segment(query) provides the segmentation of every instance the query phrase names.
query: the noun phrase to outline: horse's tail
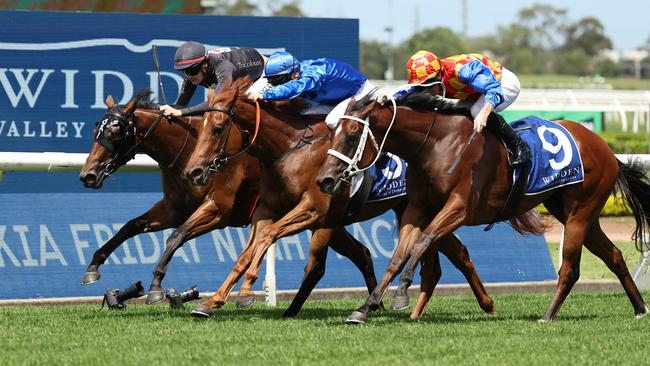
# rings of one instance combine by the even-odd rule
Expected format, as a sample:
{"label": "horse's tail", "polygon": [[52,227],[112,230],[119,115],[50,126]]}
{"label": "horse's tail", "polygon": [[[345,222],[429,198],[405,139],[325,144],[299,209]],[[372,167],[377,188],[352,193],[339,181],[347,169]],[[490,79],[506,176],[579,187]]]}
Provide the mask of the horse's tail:
{"label": "horse's tail", "polygon": [[536,209],[532,209],[522,214],[511,218],[510,217],[509,222],[514,230],[523,235],[541,235],[550,227],[550,223],[545,221],[539,214]]}
{"label": "horse's tail", "polygon": [[644,171],[643,163],[637,160],[624,163],[618,160],[619,171],[616,183],[617,191],[624,197],[624,203],[633,213],[636,223],[635,231],[632,237],[638,250],[642,252],[650,249],[647,237],[650,227],[650,182]]}

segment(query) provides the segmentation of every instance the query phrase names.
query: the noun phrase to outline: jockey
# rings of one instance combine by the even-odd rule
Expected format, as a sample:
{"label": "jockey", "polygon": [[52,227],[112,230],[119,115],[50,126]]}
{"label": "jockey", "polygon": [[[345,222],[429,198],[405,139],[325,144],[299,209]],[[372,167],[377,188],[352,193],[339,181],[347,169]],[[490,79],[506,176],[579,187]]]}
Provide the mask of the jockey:
{"label": "jockey", "polygon": [[323,58],[299,62],[294,56],[287,52],[279,51],[270,56],[265,68],[265,77],[272,87],[250,96],[254,99],[273,101],[290,99],[300,97],[311,105],[300,113],[305,114],[327,114],[326,123],[332,130],[336,127],[339,119],[344,113],[350,97],[361,98],[373,89],[372,85],[363,74],[344,62],[331,59]]}
{"label": "jockey", "polygon": [[[227,80],[248,76],[253,80],[258,80],[263,74],[265,59],[256,49],[243,47],[233,48],[220,48],[206,52],[205,46],[196,42],[186,42],[177,49],[174,60],[174,68],[183,72],[186,77],[181,87],[179,95],[175,104],[186,107],[198,85],[208,88],[213,87],[217,92],[222,89]],[[166,117],[177,116],[199,115],[209,106],[207,101],[188,108],[176,109],[168,105],[159,106]]]}
{"label": "jockey", "polygon": [[[491,60],[484,56],[476,53],[453,56],[441,59],[431,52],[421,50],[414,54],[407,62],[407,71],[409,75],[409,84],[424,84],[440,80],[444,85],[446,91],[445,96],[456,99],[472,101],[471,114],[474,118],[474,128],[478,133],[486,126],[488,117],[491,112],[500,112],[512,104],[518,96],[520,91],[520,84],[516,75],[505,68],[499,63]],[[493,132],[500,136],[514,156],[511,165],[515,167],[523,165],[528,162],[532,155],[527,145],[502,117],[498,113],[494,113],[498,121],[498,125],[494,126],[490,123],[487,127]],[[416,88],[412,87],[406,90],[398,92],[397,97],[412,91]]]}

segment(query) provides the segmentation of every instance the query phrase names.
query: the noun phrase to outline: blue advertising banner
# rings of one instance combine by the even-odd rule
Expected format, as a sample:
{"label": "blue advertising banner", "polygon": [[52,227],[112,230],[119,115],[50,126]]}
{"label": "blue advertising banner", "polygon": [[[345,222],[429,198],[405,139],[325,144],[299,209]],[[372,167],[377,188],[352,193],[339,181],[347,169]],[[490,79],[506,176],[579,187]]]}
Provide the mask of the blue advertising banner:
{"label": "blue advertising banner", "polygon": [[[0,220],[0,299],[102,295],[106,288],[115,287],[124,288],[137,280],[142,280],[146,287],[150,281],[153,269],[164,249],[165,241],[172,231],[143,234],[127,241],[114,253],[100,269],[102,277],[98,284],[82,287],[80,280],[95,250],[113,236],[126,221],[142,213],[162,197],[160,193],[112,193],[107,203],[108,194],[76,193],[61,193],[53,194],[37,193],[33,194],[0,194],[3,207]],[[482,279],[487,282],[512,282],[550,280],[556,278],[543,237],[525,237],[516,235],[507,224],[499,224],[486,234],[481,227],[462,228],[456,233],[466,245]],[[248,228],[229,228],[211,232],[189,242],[175,254],[163,284],[167,288],[183,289],[198,283],[200,291],[214,291],[231,270],[248,237]],[[376,273],[379,278],[385,270],[396,245],[397,233],[394,215],[385,214],[377,219],[351,225],[346,228],[371,251]],[[310,234],[304,232],[293,236],[281,239],[278,243],[276,268],[278,289],[295,289],[299,287],[308,255]],[[326,274],[319,284],[319,288],[352,287],[365,287],[362,276],[350,261],[332,252],[328,255]],[[442,283],[465,283],[464,277],[441,255],[443,270]],[[261,277],[254,289],[261,290]]]}
{"label": "blue advertising banner", "polygon": [[[278,50],[288,50],[300,59],[326,57],[340,59],[358,68],[358,19],[324,19],[269,17],[230,17],[195,15],[87,13],[14,11],[0,11],[0,80],[0,151],[34,151],[87,152],[89,147],[94,126],[106,108],[104,101],[110,93],[120,105],[129,102],[142,88],[152,88],[155,97],[159,95],[157,73],[153,62],[152,45],[157,46],[165,92],[169,103],[174,103],[184,76],[172,68],[174,52],[179,45],[190,40],[204,43],[208,49],[220,47],[244,46],[256,48],[265,55]],[[199,88],[191,104],[196,104],[205,99],[205,88]]]}

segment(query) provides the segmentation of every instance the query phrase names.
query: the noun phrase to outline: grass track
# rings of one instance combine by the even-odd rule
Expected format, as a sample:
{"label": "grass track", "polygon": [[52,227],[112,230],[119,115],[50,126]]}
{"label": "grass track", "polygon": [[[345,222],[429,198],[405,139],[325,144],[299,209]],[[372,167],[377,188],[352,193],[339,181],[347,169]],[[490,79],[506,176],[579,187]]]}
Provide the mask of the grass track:
{"label": "grass track", "polygon": [[242,311],[229,304],[216,312],[216,316],[208,320],[192,319],[187,314],[192,305],[181,311],[172,311],[165,305],[132,305],[123,311],[99,311],[99,306],[33,306],[0,308],[0,365],[32,364],[101,365],[208,365],[357,365],[486,364],[490,365],[609,364],[639,365],[647,362],[646,341],[650,319],[634,320],[631,306],[622,291],[614,293],[575,293],[569,298],[553,323],[541,325],[537,322],[551,298],[549,294],[496,296],[497,316],[482,314],[473,297],[435,297],[421,321],[409,321],[407,313],[390,311],[372,314],[370,323],[364,326],[346,326],[342,320],[362,302],[353,300],[327,301],[309,301],[297,319],[285,320],[280,316],[288,304],[284,301],[275,309],[267,309],[262,304]]}

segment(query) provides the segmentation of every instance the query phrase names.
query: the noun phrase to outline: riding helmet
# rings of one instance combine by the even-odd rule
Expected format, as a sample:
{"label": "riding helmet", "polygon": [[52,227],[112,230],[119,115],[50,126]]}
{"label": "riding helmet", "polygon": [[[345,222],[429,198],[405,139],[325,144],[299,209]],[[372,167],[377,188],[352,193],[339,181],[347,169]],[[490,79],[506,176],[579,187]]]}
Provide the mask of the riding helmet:
{"label": "riding helmet", "polygon": [[191,41],[183,44],[178,48],[175,54],[174,63],[174,68],[177,70],[183,70],[192,67],[201,63],[206,59],[206,51],[205,46],[201,44],[196,42]]}
{"label": "riding helmet", "polygon": [[299,70],[300,63],[295,57],[288,52],[284,51],[277,51],[269,56],[268,60],[265,67],[265,76],[270,77],[288,74],[295,71]]}
{"label": "riding helmet", "polygon": [[430,79],[436,77],[441,70],[441,66],[439,58],[434,54],[428,51],[420,50],[411,56],[407,63],[407,73],[409,76],[408,84],[421,84]]}

